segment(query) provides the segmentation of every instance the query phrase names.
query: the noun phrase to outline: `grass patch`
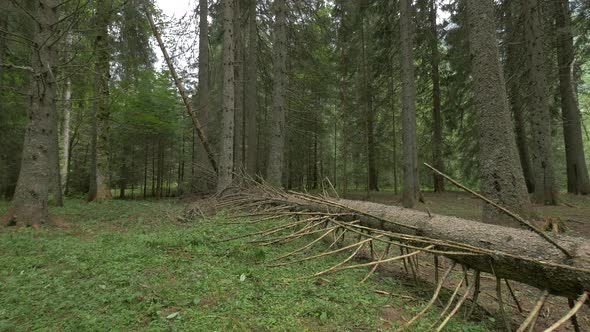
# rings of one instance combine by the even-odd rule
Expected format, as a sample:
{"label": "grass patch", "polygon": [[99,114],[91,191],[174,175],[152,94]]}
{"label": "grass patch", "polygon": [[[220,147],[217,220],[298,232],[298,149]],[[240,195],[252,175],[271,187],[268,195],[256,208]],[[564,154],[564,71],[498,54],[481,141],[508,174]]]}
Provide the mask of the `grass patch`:
{"label": "grass patch", "polygon": [[[293,280],[294,277],[305,276],[324,269],[345,258],[348,254],[281,268],[267,268],[260,262],[267,258],[286,253],[306,243],[301,242],[261,249],[242,241],[213,244],[214,240],[255,231],[261,226],[222,225],[223,215],[187,224],[175,223],[173,217],[181,213],[182,206],[172,202],[114,201],[101,204],[90,204],[69,199],[65,207],[52,209],[57,225],[36,231],[27,228],[0,230],[0,331],[103,331],[108,330],[181,331],[373,331],[396,326],[395,320],[408,319],[425,304],[425,297],[416,302],[374,294],[373,290],[380,289],[402,294],[411,293],[392,278],[384,277],[359,285],[367,270],[355,270],[331,275],[325,280]],[[467,322],[454,319],[448,326],[447,331],[486,331],[486,324]],[[428,331],[428,320],[415,327],[412,331]],[[6,203],[1,203],[0,215],[6,211]],[[432,312],[428,319],[433,320],[437,314]],[[393,321],[387,324],[382,318]]]}

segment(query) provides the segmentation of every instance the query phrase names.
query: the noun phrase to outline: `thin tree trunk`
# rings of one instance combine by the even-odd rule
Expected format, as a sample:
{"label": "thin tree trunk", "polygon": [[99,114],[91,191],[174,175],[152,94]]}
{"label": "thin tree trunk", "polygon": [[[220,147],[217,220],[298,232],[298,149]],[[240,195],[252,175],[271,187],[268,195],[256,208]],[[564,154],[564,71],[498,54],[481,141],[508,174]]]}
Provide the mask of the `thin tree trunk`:
{"label": "thin tree trunk", "polygon": [[50,148],[52,135],[57,135],[51,119],[55,116],[55,100],[57,88],[54,72],[58,58],[58,46],[55,39],[58,35],[56,29],[59,16],[59,4],[57,0],[39,0],[33,2],[34,8],[33,12],[36,19],[34,41],[39,47],[32,48],[31,66],[32,70],[30,108],[28,112],[29,121],[26,128],[21,168],[13,200],[5,218],[7,225],[25,225],[37,227],[50,221],[48,206],[48,191],[50,183]]}
{"label": "thin tree trunk", "polygon": [[[9,178],[8,174],[9,164],[8,152],[3,150],[0,154],[0,198],[5,197],[3,198],[8,199],[7,195]],[[7,51],[6,42],[7,42],[6,38],[7,24],[7,14],[5,10],[4,12],[0,13],[0,64],[3,64]],[[3,93],[3,75],[4,67],[0,65],[0,99],[2,99]],[[0,101],[0,114],[4,114],[4,104]]]}
{"label": "thin tree trunk", "polygon": [[401,47],[402,89],[402,134],[404,159],[403,164],[403,203],[404,207],[411,208],[415,206],[419,193],[419,180],[417,160],[416,115],[416,92],[415,87],[413,51],[414,37],[414,28],[412,25],[412,12],[410,0],[400,0],[400,19]]}
{"label": "thin tree trunk", "polygon": [[311,166],[311,170],[312,186],[313,190],[318,188],[318,179],[319,175],[318,164],[318,135],[314,133],[313,136],[313,150],[312,148],[313,156],[313,160],[310,166]]}
{"label": "thin tree trunk", "polygon": [[392,120],[392,158],[393,176],[394,194],[398,195],[398,173],[397,144],[396,116],[395,103],[395,91],[394,86],[393,77],[392,75],[391,90],[391,98]]}
{"label": "thin tree trunk", "polygon": [[[477,122],[480,138],[479,144],[480,148],[479,153],[481,188],[482,194],[524,218],[529,217],[532,213],[532,207],[528,196],[522,171],[518,159],[513,127],[510,117],[504,78],[501,68],[499,52],[495,34],[494,7],[492,0],[466,0],[468,23],[468,28],[474,88],[475,105],[477,110]],[[483,222],[515,225],[516,224],[491,205],[483,204]]]}
{"label": "thin tree trunk", "polygon": [[580,194],[590,194],[590,181],[585,156],[581,126],[582,121],[575,89],[574,68],[574,53],[571,20],[569,5],[568,1],[555,1],[556,7],[554,11],[558,35],[557,42],[557,46],[559,73],[559,88],[561,101],[563,128],[566,156],[567,178],[567,189],[569,193]]}
{"label": "thin tree trunk", "polygon": [[130,168],[131,174],[129,175],[128,184],[130,181],[131,185],[131,198],[134,199],[135,175],[135,148],[133,145],[131,153],[131,164]]}
{"label": "thin tree trunk", "polygon": [[[430,10],[429,14],[431,34],[431,73],[432,87],[433,107],[432,111],[433,123],[432,146],[433,160],[433,166],[444,173],[443,148],[443,124],[441,114],[440,78],[439,75],[439,65],[440,59],[438,47],[438,32],[436,20],[437,14],[436,0],[430,0]],[[445,192],[444,178],[440,175],[434,172],[433,177],[433,190],[436,192]]]}
{"label": "thin tree trunk", "polygon": [[332,180],[332,185],[337,188],[337,138],[338,140],[337,133],[337,121],[336,117],[334,117],[333,122],[334,127],[333,138],[334,142],[333,149],[333,159]]}
{"label": "thin tree trunk", "polygon": [[242,30],[242,13],[247,7],[243,6],[241,1],[234,1],[233,37],[234,51],[234,127],[234,171],[242,171],[245,166],[245,159],[244,142],[245,138],[244,127],[244,64]]}
{"label": "thin tree trunk", "polygon": [[[53,109],[50,117],[52,129],[52,133],[50,137],[51,141],[49,153],[50,166],[50,191],[53,195],[54,205],[60,207],[64,205],[63,198],[63,193],[62,189],[59,159],[59,134],[57,114],[57,108],[54,100],[52,104]],[[53,75],[57,74],[54,70]]]}
{"label": "thin tree trunk", "polygon": [[154,197],[156,196],[156,156],[155,149],[156,149],[155,145],[152,145],[152,151],[151,158],[152,156],[151,184],[151,196]]}
{"label": "thin tree trunk", "polygon": [[258,42],[256,10],[256,0],[249,0],[247,7],[247,25],[246,29],[247,37],[247,46],[245,49],[245,91],[244,102],[245,124],[244,132],[245,136],[245,149],[246,171],[250,176],[255,176],[257,172],[258,143],[257,136],[258,132],[257,127],[257,62]]}
{"label": "thin tree trunk", "polygon": [[144,155],[145,153],[144,160],[144,165],[143,184],[143,198],[146,199],[147,197],[147,185],[148,165],[148,156],[149,148],[146,142],[144,149]]}
{"label": "thin tree trunk", "polygon": [[285,0],[274,0],[273,7],[275,14],[275,23],[273,33],[273,58],[274,70],[273,99],[272,103],[270,144],[267,173],[267,180],[269,184],[278,187],[282,186],[283,169],[284,159],[284,149],[286,133],[285,119],[286,107],[286,30],[286,11]]}
{"label": "thin tree trunk", "polygon": [[234,158],[235,107],[234,82],[234,41],[233,32],[234,8],[235,4],[234,0],[222,0],[223,10],[223,86],[222,117],[221,153],[220,155],[217,188],[219,193],[231,185],[233,172]]}
{"label": "thin tree trunk", "polygon": [[91,190],[89,193],[89,201],[102,201],[112,199],[111,195],[109,179],[109,124],[110,112],[109,107],[110,53],[110,48],[108,40],[109,36],[108,29],[110,21],[112,6],[112,0],[96,1],[96,34],[94,47],[96,56],[95,71],[95,96],[96,100],[95,109],[94,125],[95,131],[93,134],[94,145],[93,154],[93,175],[91,178]]}
{"label": "thin tree trunk", "polygon": [[558,204],[558,190],[556,186],[555,173],[553,163],[553,154],[551,130],[551,120],[544,64],[545,60],[543,41],[541,33],[540,8],[537,0],[522,0],[522,8],[524,16],[525,37],[527,53],[527,67],[529,92],[527,103],[530,108],[531,115],[529,119],[531,127],[532,141],[532,164],[534,169],[535,183],[533,198],[535,202],[553,205]]}
{"label": "thin tree trunk", "polygon": [[120,193],[119,198],[123,199],[125,198],[127,183],[128,179],[126,178],[128,177],[127,160],[128,149],[126,145],[124,144],[123,148],[123,152],[121,158],[120,180],[119,183],[120,188]]}
{"label": "thin tree trunk", "polygon": [[185,165],[185,132],[183,129],[182,133],[181,144],[180,155],[178,161],[177,182],[177,196],[179,196],[183,194],[184,189],[184,185],[183,176]]}
{"label": "thin tree trunk", "polygon": [[374,136],[374,113],[372,99],[371,72],[367,57],[367,45],[365,33],[364,12],[361,21],[361,37],[363,76],[363,97],[365,106],[366,118],[367,156],[367,187],[368,193],[371,191],[378,191],[375,150],[376,146]]}
{"label": "thin tree trunk", "polygon": [[[70,128],[72,105],[71,101],[72,89],[71,78],[69,74],[66,74],[66,78],[64,90],[63,112],[62,123],[62,143],[63,149],[61,174],[62,186],[65,189],[67,185],[69,173],[70,159]],[[72,44],[72,33],[66,34],[65,50],[69,50]]]}

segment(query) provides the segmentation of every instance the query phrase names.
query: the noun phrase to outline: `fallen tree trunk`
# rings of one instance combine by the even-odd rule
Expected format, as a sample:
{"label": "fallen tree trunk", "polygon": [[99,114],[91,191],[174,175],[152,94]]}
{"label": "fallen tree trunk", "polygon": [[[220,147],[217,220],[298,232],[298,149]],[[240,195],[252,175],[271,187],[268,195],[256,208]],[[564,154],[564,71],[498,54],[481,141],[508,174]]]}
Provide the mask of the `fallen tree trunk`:
{"label": "fallen tree trunk", "polygon": [[531,231],[494,225],[453,217],[431,214],[415,210],[369,202],[339,199],[327,199],[296,193],[267,192],[263,194],[245,194],[241,202],[247,202],[251,198],[250,206],[275,205],[287,205],[291,211],[306,211],[339,215],[336,219],[346,222],[355,221],[366,228],[367,234],[376,231],[393,241],[413,245],[420,248],[435,245],[432,249],[422,251],[444,255],[472,269],[493,274],[497,277],[521,282],[549,292],[556,295],[574,299],[584,292],[590,290],[590,241],[583,238],[562,235],[554,237],[555,242],[567,250],[572,257],[570,258],[554,245]]}
{"label": "fallen tree trunk", "polygon": [[555,295],[575,298],[584,291],[590,291],[590,240],[568,236],[559,236],[554,239],[572,254],[573,258],[569,259],[564,253],[534,233],[530,231],[482,223],[449,216],[435,215],[404,208],[368,202],[341,199],[332,201],[343,206],[338,207],[318,201],[304,200],[290,194],[289,198],[302,210],[319,211],[328,211],[332,213],[343,213],[355,211],[353,218],[360,221],[363,226],[392,232],[418,236],[468,245],[482,250],[482,255],[453,255],[449,258],[474,269],[494,274],[499,277],[522,282],[541,289],[545,289]]}

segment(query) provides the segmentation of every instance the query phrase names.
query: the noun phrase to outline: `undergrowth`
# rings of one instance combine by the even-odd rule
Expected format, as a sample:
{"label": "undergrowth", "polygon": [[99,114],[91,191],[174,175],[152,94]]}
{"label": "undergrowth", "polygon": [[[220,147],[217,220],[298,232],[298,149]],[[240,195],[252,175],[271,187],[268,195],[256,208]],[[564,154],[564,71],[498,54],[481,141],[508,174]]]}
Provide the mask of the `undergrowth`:
{"label": "undergrowth", "polygon": [[[171,202],[115,201],[98,204],[90,204],[70,199],[64,208],[52,208],[55,224],[37,231],[25,228],[0,230],[0,331],[263,331],[377,331],[396,327],[398,322],[409,319],[424,306],[431,290],[424,290],[416,301],[374,294],[376,289],[414,297],[420,292],[402,285],[393,277],[379,276],[359,285],[367,270],[349,270],[319,279],[295,279],[323,270],[345,258],[347,254],[276,268],[266,268],[263,260],[294,250],[307,242],[297,241],[282,246],[260,247],[247,243],[248,239],[219,243],[213,241],[256,231],[261,225],[223,225],[227,218],[222,214],[209,219],[180,223],[174,218],[182,211],[182,205]],[[453,319],[446,331],[487,331],[486,324]],[[427,331],[438,313],[433,312],[411,331]],[[0,215],[6,211],[6,203],[1,203]]]}

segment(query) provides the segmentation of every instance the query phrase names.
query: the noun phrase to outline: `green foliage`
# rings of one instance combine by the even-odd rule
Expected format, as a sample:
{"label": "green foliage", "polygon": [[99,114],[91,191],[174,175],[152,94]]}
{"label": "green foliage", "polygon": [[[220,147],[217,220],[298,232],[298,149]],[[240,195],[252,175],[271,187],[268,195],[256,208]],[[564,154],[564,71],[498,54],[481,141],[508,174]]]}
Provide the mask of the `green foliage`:
{"label": "green foliage", "polygon": [[[256,247],[243,241],[217,243],[213,241],[258,230],[260,226],[223,225],[224,215],[180,225],[172,218],[181,212],[182,206],[168,202],[111,201],[98,205],[69,200],[66,207],[52,210],[58,225],[37,231],[29,229],[9,229],[0,233],[0,281],[0,331],[26,331],[30,330],[67,331],[141,330],[148,331],[332,331],[375,330],[389,326],[379,318],[388,305],[407,318],[418,311],[427,301],[428,294],[416,295],[421,299],[417,302],[385,297],[373,293],[374,288],[407,295],[411,291],[391,277],[374,277],[372,282],[357,284],[367,271],[357,270],[331,275],[324,279],[294,280],[328,267],[343,259],[346,254],[323,260],[315,260],[282,268],[268,268],[260,262],[267,258],[286,253],[300,246],[302,242],[273,247]],[[447,331],[486,331],[485,325],[452,321]],[[437,313],[433,313],[413,331],[426,331]],[[0,215],[7,206],[0,205]]]}

